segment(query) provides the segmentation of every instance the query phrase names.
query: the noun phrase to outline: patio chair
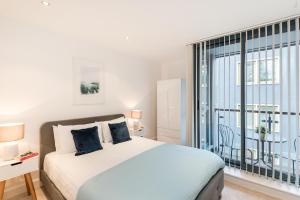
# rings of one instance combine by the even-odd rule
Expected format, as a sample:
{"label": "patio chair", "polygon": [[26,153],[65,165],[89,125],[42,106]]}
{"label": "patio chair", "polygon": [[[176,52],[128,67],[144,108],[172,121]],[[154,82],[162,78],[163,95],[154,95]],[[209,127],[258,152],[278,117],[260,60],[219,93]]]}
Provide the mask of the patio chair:
{"label": "patio chair", "polygon": [[[230,158],[232,161],[233,157],[233,152],[234,150],[236,154],[236,160],[238,160],[238,154],[241,149],[239,144],[234,143],[235,134],[233,130],[228,126],[221,124],[219,124],[219,133],[221,137],[221,145],[220,143],[221,151],[221,157],[222,157],[225,150],[227,150],[224,148],[228,148],[230,151]],[[251,159],[251,165],[253,165],[253,152],[249,149],[246,150],[250,153]]]}
{"label": "patio chair", "polygon": [[[297,138],[295,138],[293,144],[294,142],[294,152],[291,152],[290,155],[290,160],[292,161],[293,174],[295,177],[295,164],[297,160],[297,153],[296,155],[297,149]],[[287,159],[289,159],[289,157],[288,152],[284,152],[283,151],[282,158]],[[300,138],[299,139],[300,141]]]}

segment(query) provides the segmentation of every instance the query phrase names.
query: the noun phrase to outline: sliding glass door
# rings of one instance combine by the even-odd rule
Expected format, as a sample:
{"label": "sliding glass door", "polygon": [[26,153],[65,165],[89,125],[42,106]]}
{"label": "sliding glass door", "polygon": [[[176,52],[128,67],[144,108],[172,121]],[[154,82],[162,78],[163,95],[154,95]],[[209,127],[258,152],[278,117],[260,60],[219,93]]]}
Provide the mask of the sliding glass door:
{"label": "sliding glass door", "polygon": [[233,167],[263,176],[299,185],[300,165],[299,103],[299,18],[289,20],[263,26],[233,34],[199,42],[193,45],[194,63],[194,104],[193,127],[194,131],[193,140],[193,145],[198,148],[209,150],[221,156],[229,167]]}

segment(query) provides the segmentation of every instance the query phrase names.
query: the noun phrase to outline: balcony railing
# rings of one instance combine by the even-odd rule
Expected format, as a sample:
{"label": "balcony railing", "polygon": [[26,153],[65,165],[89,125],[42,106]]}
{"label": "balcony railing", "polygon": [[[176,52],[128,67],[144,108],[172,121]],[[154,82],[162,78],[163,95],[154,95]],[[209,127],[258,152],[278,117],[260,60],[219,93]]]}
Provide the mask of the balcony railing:
{"label": "balcony railing", "polygon": [[[212,135],[211,137],[217,140],[216,145],[209,144],[208,146],[213,146],[213,151],[220,155],[224,160],[228,166],[243,167],[249,172],[264,175],[285,181],[296,182],[296,176],[300,177],[300,156],[297,152],[297,148],[300,148],[300,142],[299,131],[290,127],[289,130],[294,132],[293,134],[284,132],[282,127],[285,122],[281,121],[283,117],[288,117],[287,121],[294,116],[296,118],[300,113],[259,110],[255,110],[251,109],[245,110],[245,117],[249,117],[246,113],[254,113],[263,115],[262,120],[260,120],[258,124],[262,122],[266,124],[264,134],[261,133],[260,127],[245,128],[244,130],[237,126],[236,122],[232,123],[228,122],[228,117],[226,118],[230,113],[240,113],[241,109],[214,108],[214,120]],[[274,124],[279,123],[281,128],[279,132],[274,132]],[[245,140],[245,148],[242,152],[241,145],[241,138]],[[241,152],[245,153],[245,161],[240,160],[242,159]],[[276,116],[280,115],[280,120],[276,120]],[[242,133],[244,136],[240,137]],[[244,167],[242,164],[244,162]]]}

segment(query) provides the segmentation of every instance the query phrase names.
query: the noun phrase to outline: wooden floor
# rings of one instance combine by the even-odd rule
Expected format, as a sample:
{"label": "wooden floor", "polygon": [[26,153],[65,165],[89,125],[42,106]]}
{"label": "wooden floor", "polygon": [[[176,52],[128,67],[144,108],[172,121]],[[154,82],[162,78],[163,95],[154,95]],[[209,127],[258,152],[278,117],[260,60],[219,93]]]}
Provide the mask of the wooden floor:
{"label": "wooden floor", "polygon": [[270,197],[265,195],[251,190],[246,190],[248,189],[230,183],[225,181],[225,187],[222,193],[222,200],[281,200],[279,199]]}
{"label": "wooden floor", "polygon": [[[279,200],[250,190],[248,190],[239,186],[226,182],[225,183],[225,187],[223,191],[222,198],[222,200]],[[42,190],[40,188],[36,188],[36,191],[38,200],[47,200],[47,198],[44,194]],[[28,200],[32,199],[24,194],[13,198],[7,199],[4,200]]]}

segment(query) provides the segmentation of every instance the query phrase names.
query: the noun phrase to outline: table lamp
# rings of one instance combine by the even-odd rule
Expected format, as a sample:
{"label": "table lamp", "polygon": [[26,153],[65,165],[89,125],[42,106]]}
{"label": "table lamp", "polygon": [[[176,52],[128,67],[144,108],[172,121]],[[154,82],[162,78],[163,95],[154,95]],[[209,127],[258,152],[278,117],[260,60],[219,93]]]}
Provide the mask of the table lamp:
{"label": "table lamp", "polygon": [[11,160],[15,158],[18,154],[19,153],[18,144],[18,140],[20,140],[24,138],[24,124],[22,123],[12,123],[10,124],[0,124],[0,143],[2,147],[3,145],[3,155],[1,155],[1,158],[5,160]]}
{"label": "table lamp", "polygon": [[140,110],[132,110],[131,113],[131,117],[133,120],[133,126],[134,130],[138,130],[140,127],[140,119],[142,119],[142,111]]}

